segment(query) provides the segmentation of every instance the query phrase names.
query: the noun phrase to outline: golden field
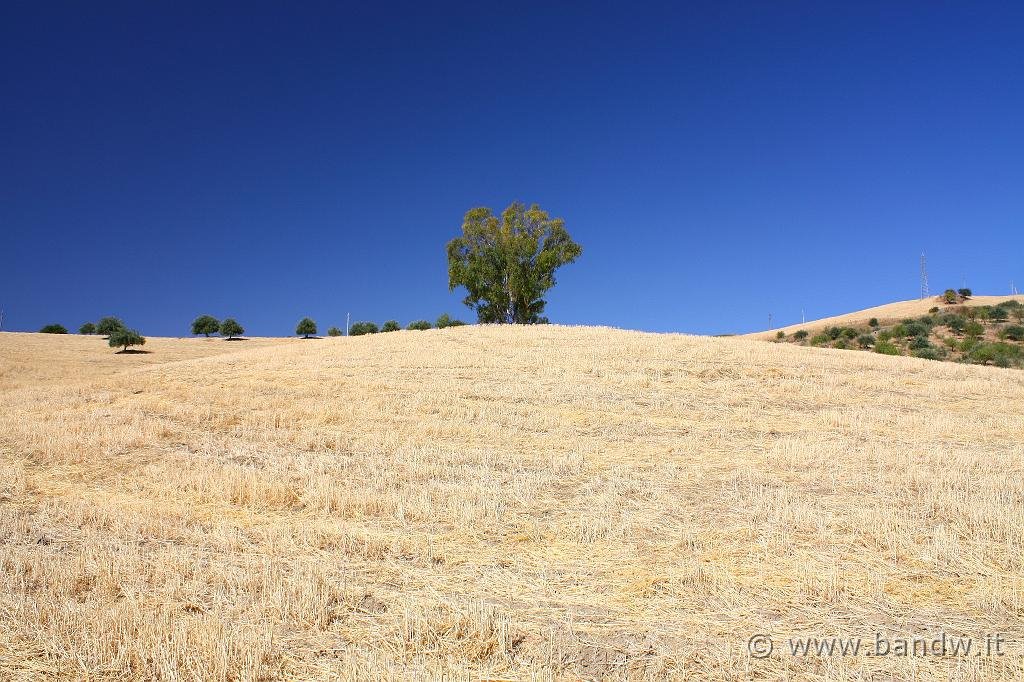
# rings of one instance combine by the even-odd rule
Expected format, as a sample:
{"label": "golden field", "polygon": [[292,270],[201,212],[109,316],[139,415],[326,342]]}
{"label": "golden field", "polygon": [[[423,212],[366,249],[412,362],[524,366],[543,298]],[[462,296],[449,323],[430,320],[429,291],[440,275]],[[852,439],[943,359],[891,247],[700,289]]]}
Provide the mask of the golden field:
{"label": "golden field", "polygon": [[[142,355],[116,355],[98,338],[0,333],[0,679],[176,680],[397,679],[992,680],[1024,677],[1024,372],[767,343],[752,339],[650,334],[598,328],[484,326],[312,340],[151,339]],[[791,656],[784,640],[794,636],[873,636],[1001,635],[1007,640],[1003,656]],[[776,650],[766,659],[751,658],[746,643],[757,632],[773,636]]]}

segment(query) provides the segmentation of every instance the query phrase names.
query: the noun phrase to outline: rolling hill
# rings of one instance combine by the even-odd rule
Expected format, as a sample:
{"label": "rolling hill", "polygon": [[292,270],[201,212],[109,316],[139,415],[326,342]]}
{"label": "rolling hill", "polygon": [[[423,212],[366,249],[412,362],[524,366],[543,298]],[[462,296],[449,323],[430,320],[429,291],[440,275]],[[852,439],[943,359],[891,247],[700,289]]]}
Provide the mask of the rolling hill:
{"label": "rolling hill", "polygon": [[[114,356],[101,339],[0,333],[0,679],[697,679],[1020,679],[1024,630],[1024,382],[1016,371],[727,338],[642,333],[600,328],[483,326],[302,341],[152,340],[147,355]],[[999,632],[1007,642],[1006,656],[793,656],[788,641],[793,637],[934,638],[942,634],[977,638]],[[747,642],[758,633],[772,637],[775,650],[763,660],[751,655]]]}
{"label": "rolling hill", "polygon": [[[771,339],[780,331],[790,334],[802,329],[812,332],[830,326],[847,326],[864,325],[872,318],[876,318],[881,322],[894,322],[902,319],[925,315],[933,307],[944,307],[935,296],[929,298],[895,302],[849,313],[776,328],[770,330],[746,334],[746,337]],[[971,307],[993,305],[1009,300],[1016,300],[1024,304],[1024,295],[1002,296],[979,295],[970,298],[961,305]]]}

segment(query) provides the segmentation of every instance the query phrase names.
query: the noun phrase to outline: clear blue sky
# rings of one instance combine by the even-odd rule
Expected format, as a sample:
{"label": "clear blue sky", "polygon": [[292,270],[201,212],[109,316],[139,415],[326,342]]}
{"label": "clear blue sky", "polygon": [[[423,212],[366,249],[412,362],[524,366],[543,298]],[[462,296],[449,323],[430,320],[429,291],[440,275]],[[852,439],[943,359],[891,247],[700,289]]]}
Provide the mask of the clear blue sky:
{"label": "clear blue sky", "polygon": [[770,311],[779,325],[831,314],[918,295],[918,256],[927,251],[932,290],[965,283],[979,293],[1008,293],[1011,279],[1024,291],[1024,8],[1019,2],[813,2],[585,3],[366,3],[6,2],[0,10],[0,296],[7,329],[33,330],[50,321],[73,327],[111,313],[150,335],[185,335],[194,315],[236,316],[253,335],[287,335],[304,314],[326,327],[346,320],[431,319],[443,312],[474,319],[448,289],[444,248],[469,207],[533,201],[564,219],[585,253],[561,272],[546,311],[553,322],[703,333],[738,332],[764,328]]}

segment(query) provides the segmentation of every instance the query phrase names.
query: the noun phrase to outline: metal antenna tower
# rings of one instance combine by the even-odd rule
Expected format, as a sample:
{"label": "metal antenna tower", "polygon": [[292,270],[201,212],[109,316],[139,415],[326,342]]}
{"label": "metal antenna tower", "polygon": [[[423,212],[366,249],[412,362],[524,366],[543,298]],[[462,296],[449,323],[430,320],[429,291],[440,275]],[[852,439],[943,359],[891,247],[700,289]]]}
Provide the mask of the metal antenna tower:
{"label": "metal antenna tower", "polygon": [[926,257],[925,253],[922,253],[920,259],[920,299],[926,299],[929,295],[929,288],[926,264]]}

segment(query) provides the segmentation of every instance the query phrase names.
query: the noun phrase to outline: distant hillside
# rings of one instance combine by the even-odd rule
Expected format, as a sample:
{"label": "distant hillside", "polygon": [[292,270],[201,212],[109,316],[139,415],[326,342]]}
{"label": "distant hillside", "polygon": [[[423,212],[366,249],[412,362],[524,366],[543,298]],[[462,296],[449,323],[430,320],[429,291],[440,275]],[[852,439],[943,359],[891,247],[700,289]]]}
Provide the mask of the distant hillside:
{"label": "distant hillside", "polygon": [[[779,330],[788,335],[801,329],[813,332],[827,326],[866,324],[873,317],[878,319],[882,324],[896,322],[902,319],[924,315],[933,307],[945,305],[936,297],[895,302],[858,311],[777,328],[767,331],[750,333],[744,336],[755,338],[774,338]],[[1024,295],[1004,296],[979,295],[973,296],[961,304],[967,306],[992,306],[1012,299],[1024,304]]]}
{"label": "distant hillside", "polygon": [[[948,302],[942,297],[891,304],[801,325],[796,325],[751,336],[783,343],[839,349],[867,350],[886,355],[903,355],[932,360],[942,360],[1002,367],[1024,367],[1024,305],[1022,296],[985,296]],[[898,312],[907,316],[897,318]]]}

